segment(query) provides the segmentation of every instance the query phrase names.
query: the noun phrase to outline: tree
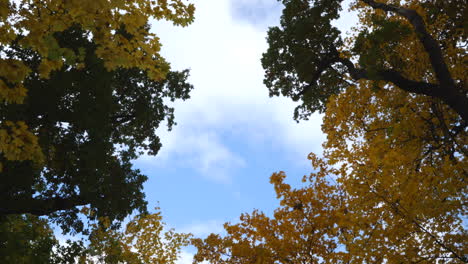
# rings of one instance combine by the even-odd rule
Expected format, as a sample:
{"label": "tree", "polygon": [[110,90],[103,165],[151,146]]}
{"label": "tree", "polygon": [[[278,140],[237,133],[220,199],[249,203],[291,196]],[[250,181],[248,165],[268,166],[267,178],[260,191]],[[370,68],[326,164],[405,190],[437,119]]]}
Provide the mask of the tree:
{"label": "tree", "polygon": [[149,19],[167,19],[176,25],[187,26],[193,19],[194,5],[187,5],[178,0],[156,2],[143,0],[121,1],[94,0],[90,1],[2,1],[0,7],[1,26],[0,91],[0,158],[2,183],[0,187],[0,215],[29,213],[35,215],[48,215],[60,223],[64,231],[81,231],[84,225],[77,217],[79,206],[90,205],[95,212],[93,218],[106,216],[113,220],[121,220],[134,210],[147,211],[141,184],[147,179],[137,170],[132,169],[131,160],[145,152],[155,156],[161,146],[155,131],[162,121],[167,121],[169,129],[174,125],[173,109],[167,105],[165,100],[187,99],[192,86],[187,81],[188,71],[172,72],[167,62],[159,54],[160,44],[156,35],[150,32]]}
{"label": "tree", "polygon": [[228,236],[222,237],[216,234],[211,234],[206,239],[194,238],[191,243],[199,250],[194,257],[194,263],[200,263],[204,261],[215,264],[232,263],[250,263],[254,264],[273,263],[318,263],[321,259],[326,263],[341,263],[339,258],[333,255],[338,245],[337,237],[338,229],[335,225],[338,221],[340,200],[337,191],[337,186],[331,185],[326,178],[327,174],[323,171],[304,178],[304,182],[308,181],[310,186],[298,189],[292,189],[290,185],[284,183],[285,176],[283,172],[273,174],[269,180],[274,186],[277,196],[280,200],[280,207],[275,210],[273,218],[257,210],[250,214],[241,214],[240,223],[236,224],[226,223],[224,226]]}
{"label": "tree", "polygon": [[133,218],[127,225],[125,231],[122,232],[110,229],[110,223],[108,218],[102,218],[98,224],[94,225],[94,229],[90,236],[90,243],[87,256],[88,263],[95,263],[94,259],[101,263],[105,263],[152,264],[165,263],[170,264],[174,264],[178,258],[181,247],[187,246],[189,242],[190,234],[175,233],[174,229],[164,230],[165,225],[162,221],[161,213],[159,211],[153,214],[139,215]]}
{"label": "tree", "polygon": [[[59,242],[55,237],[47,219],[42,219],[33,215],[15,215],[2,217],[0,224],[0,260],[4,263],[51,263],[55,264],[78,263],[126,263],[130,264],[151,263],[161,263],[174,264],[180,253],[181,247],[188,245],[191,234],[176,233],[173,229],[165,230],[165,225],[162,221],[162,214],[158,211],[152,214],[137,215],[127,223],[125,230],[111,228],[111,223],[108,217],[103,217],[91,224],[92,231],[86,244],[83,240],[72,241],[68,240]],[[86,215],[93,212],[86,207],[83,211]]]}
{"label": "tree", "polygon": [[52,248],[58,244],[46,220],[30,215],[24,215],[22,216],[14,215],[12,216],[4,216],[0,217],[0,263],[50,263],[53,257],[53,253]]}
{"label": "tree", "polygon": [[384,1],[358,0],[352,8],[361,11],[361,27],[349,45],[343,41],[339,30],[331,25],[331,21],[338,18],[342,0],[323,1],[319,0],[284,0],[285,7],[281,21],[281,27],[271,27],[268,33],[269,50],[263,55],[262,64],[266,71],[264,82],[269,89],[271,95],[282,95],[291,97],[294,101],[302,100],[303,104],[296,109],[295,118],[304,118],[313,111],[324,111],[329,97],[346,89],[350,84],[362,80],[384,83],[416,95],[424,95],[438,99],[458,113],[465,123],[468,121],[468,100],[466,94],[466,78],[463,74],[465,51],[463,44],[466,39],[463,16],[467,7],[463,1],[409,1],[404,5],[400,5],[400,1]]}
{"label": "tree", "polygon": [[466,81],[463,62],[466,58],[466,33],[463,27],[463,15],[467,6],[461,1],[354,1],[352,8],[359,11],[360,22],[354,35],[344,41],[330,22],[338,17],[341,1],[314,1],[286,0],[280,27],[270,28],[268,39],[270,46],[262,61],[266,70],[265,81],[272,95],[282,94],[302,103],[295,111],[295,119],[307,118],[314,111],[325,112],[322,129],[327,135],[322,160],[313,154],[309,156],[317,172],[305,178],[306,186],[295,190],[282,183],[283,174],[274,174],[271,178],[282,204],[271,218],[258,212],[241,218],[241,224],[225,225],[228,235],[224,238],[213,235],[204,240],[193,241],[199,250],[196,261],[207,260],[222,264],[221,253],[230,253],[223,260],[238,263],[254,263],[261,255],[266,263],[410,263],[466,263],[468,233],[465,225],[467,218],[467,124],[466,111],[468,107]]}
{"label": "tree", "polygon": [[[224,225],[227,235],[223,237],[217,234],[212,234],[204,239],[196,238],[191,241],[198,250],[194,258],[194,263],[208,262],[216,264],[231,263],[381,263],[466,263],[466,245],[467,233],[463,223],[463,200],[449,197],[444,201],[432,193],[443,185],[433,184],[430,191],[424,188],[408,194],[414,201],[400,195],[400,201],[394,201],[395,197],[393,192],[399,189],[389,185],[386,191],[381,190],[382,183],[375,183],[376,187],[368,187],[368,181],[357,184],[345,167],[336,169],[325,161],[312,154],[308,157],[317,171],[303,178],[304,186],[296,189],[284,182],[286,175],[282,172],[273,174],[270,178],[281,204],[271,217],[257,210],[250,214],[241,214],[240,223]],[[405,184],[412,186],[417,185],[411,180]]]}

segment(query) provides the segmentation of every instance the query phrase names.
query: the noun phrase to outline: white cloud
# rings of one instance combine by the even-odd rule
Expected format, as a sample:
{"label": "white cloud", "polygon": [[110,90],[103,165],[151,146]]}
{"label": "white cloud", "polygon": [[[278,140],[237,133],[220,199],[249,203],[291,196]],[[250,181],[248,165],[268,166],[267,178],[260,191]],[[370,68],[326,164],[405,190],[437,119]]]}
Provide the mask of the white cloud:
{"label": "white cloud", "polygon": [[186,251],[181,251],[180,257],[179,258],[176,262],[176,264],[192,264],[194,255]]}
{"label": "white cloud", "polygon": [[191,233],[195,237],[200,238],[204,238],[208,236],[208,235],[212,233],[219,234],[224,232],[224,230],[223,226],[224,222],[222,222],[215,220],[211,220],[209,221],[199,222],[195,222],[187,226],[186,226],[176,230],[179,232],[184,233]]}
{"label": "white cloud", "polygon": [[246,166],[246,161],[228,148],[214,131],[202,130],[195,130],[189,126],[185,125],[181,125],[172,135],[166,137],[162,137],[164,147],[162,148],[159,159],[163,162],[171,162],[172,166],[176,165],[181,167],[188,166],[194,169],[206,178],[223,183],[230,183],[231,174],[230,171],[237,168]]}
{"label": "white cloud", "polygon": [[[176,262],[176,264],[192,264],[193,262],[193,260],[194,254],[184,250],[182,250],[180,256],[180,257]],[[210,262],[204,261],[203,260],[202,264],[207,264]]]}
{"label": "white cloud", "polygon": [[[182,233],[191,233],[194,237],[199,238],[206,238],[209,234],[213,233],[218,234],[224,234],[223,222],[216,220],[209,220],[211,221],[198,222],[194,222],[191,224],[181,228],[177,228],[177,232]],[[182,250],[178,260],[177,260],[176,264],[192,264],[194,255],[195,251],[196,253],[196,248],[192,246],[188,246],[183,249]],[[204,261],[202,264],[208,264],[209,262]]]}
{"label": "white cloud", "polygon": [[264,73],[260,63],[260,58],[267,48],[266,33],[260,29],[245,23],[239,23],[230,16],[231,0],[205,0],[196,2],[196,18],[194,23],[186,28],[176,28],[166,22],[156,22],[153,27],[163,43],[162,52],[175,69],[191,68],[190,82],[195,86],[188,101],[174,103],[177,125],[171,132],[160,131],[163,147],[156,160],[144,158],[144,160],[173,166],[174,161],[179,160],[199,171],[203,176],[218,182],[228,183],[233,176],[231,170],[247,165],[246,158],[237,153],[235,146],[224,141],[223,134],[234,135],[243,143],[253,145],[272,144],[284,150],[284,158],[304,163],[309,152],[320,153],[324,136],[320,130],[321,120],[320,115],[315,115],[308,121],[303,121],[298,124],[292,118],[295,105],[289,98],[269,98],[267,89],[262,82]]}

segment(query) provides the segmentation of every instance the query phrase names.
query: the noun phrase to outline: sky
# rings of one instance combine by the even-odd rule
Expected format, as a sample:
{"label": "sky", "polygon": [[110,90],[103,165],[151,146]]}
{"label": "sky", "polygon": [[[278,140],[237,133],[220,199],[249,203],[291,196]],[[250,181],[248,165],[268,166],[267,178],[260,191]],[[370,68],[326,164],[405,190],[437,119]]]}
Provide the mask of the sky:
{"label": "sky", "polygon": [[[237,221],[241,213],[250,212],[256,208],[270,215],[278,204],[273,188],[269,183],[269,178],[273,172],[285,171],[288,176],[287,181],[294,185],[299,184],[301,178],[312,170],[307,158],[308,152],[321,153],[321,145],[325,138],[321,131],[321,115],[313,115],[310,120],[297,123],[293,120],[294,103],[288,98],[269,98],[268,89],[262,84],[264,72],[260,62],[261,54],[267,50],[266,35],[268,27],[278,25],[282,5],[274,0],[197,0],[192,2],[196,5],[195,22],[187,28],[177,28],[166,22],[154,22],[151,27],[163,43],[162,54],[171,64],[173,70],[191,69],[189,81],[195,86],[188,101],[177,101],[173,104],[177,125],[170,131],[163,127],[157,131],[163,145],[157,156],[141,156],[133,165],[149,177],[144,187],[150,209],[159,206],[168,227],[174,228],[179,232],[189,232],[202,239],[210,233],[221,233],[223,223]],[[193,248],[188,247],[183,249],[179,264],[191,263],[194,252]],[[349,26],[354,17],[344,11],[344,18],[336,24],[344,31],[349,30]]]}

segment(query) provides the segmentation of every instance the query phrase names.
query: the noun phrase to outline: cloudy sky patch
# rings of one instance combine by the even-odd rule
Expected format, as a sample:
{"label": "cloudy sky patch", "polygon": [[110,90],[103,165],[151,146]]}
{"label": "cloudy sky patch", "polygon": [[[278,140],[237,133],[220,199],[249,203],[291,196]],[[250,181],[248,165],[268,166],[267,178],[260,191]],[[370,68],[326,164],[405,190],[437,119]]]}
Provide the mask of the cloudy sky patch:
{"label": "cloudy sky patch", "polygon": [[[197,9],[195,22],[187,28],[176,28],[166,22],[154,22],[152,29],[161,39],[163,56],[170,62],[174,70],[191,69],[190,81],[195,87],[189,100],[174,102],[177,125],[169,133],[164,127],[158,130],[163,146],[157,157],[143,156],[133,164],[150,178],[144,186],[150,208],[160,205],[166,223],[177,230],[193,232],[203,237],[212,232],[220,232],[222,223],[236,219],[243,213],[259,209],[270,215],[278,204],[273,188],[269,183],[269,178],[273,172],[286,171],[289,183],[298,184],[302,176],[312,171],[307,156],[310,152],[321,154],[321,145],[325,138],[321,130],[321,115],[313,115],[310,120],[297,123],[293,120],[293,112],[296,105],[288,98],[269,98],[268,90],[263,84],[263,71],[260,61],[262,54],[267,50],[266,35],[267,27],[277,25],[282,8],[275,0],[194,0]],[[336,24],[346,30],[353,19],[344,12],[345,20]],[[180,263],[188,263],[194,251],[186,250]]]}
{"label": "cloudy sky patch", "polygon": [[282,5],[280,2],[273,0],[230,0],[230,14],[233,18],[233,19],[241,22],[250,24],[260,28],[266,28],[274,25],[279,22],[278,18],[280,14],[282,9]]}

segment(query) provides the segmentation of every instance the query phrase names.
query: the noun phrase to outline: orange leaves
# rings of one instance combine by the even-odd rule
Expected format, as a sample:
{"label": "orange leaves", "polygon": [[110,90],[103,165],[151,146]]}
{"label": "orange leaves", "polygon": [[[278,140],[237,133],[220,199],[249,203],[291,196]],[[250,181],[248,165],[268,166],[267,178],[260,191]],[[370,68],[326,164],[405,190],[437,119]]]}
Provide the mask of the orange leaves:
{"label": "orange leaves", "polygon": [[[292,189],[290,185],[284,182],[286,175],[282,172],[273,174],[270,179],[280,200],[281,206],[274,211],[274,216],[270,217],[259,211],[255,211],[250,214],[242,214],[238,224],[225,224],[227,236],[223,238],[213,234],[204,240],[196,239],[193,243],[199,251],[195,257],[196,264],[204,260],[213,263],[317,263],[322,259],[326,259],[330,263],[335,263],[333,252],[337,247],[335,238],[337,231],[335,227],[338,215],[333,211],[339,203],[338,194],[335,187],[326,178],[326,174],[321,171],[309,177],[305,177],[306,187],[298,189]],[[323,161],[311,154],[314,166],[325,168]]]}

